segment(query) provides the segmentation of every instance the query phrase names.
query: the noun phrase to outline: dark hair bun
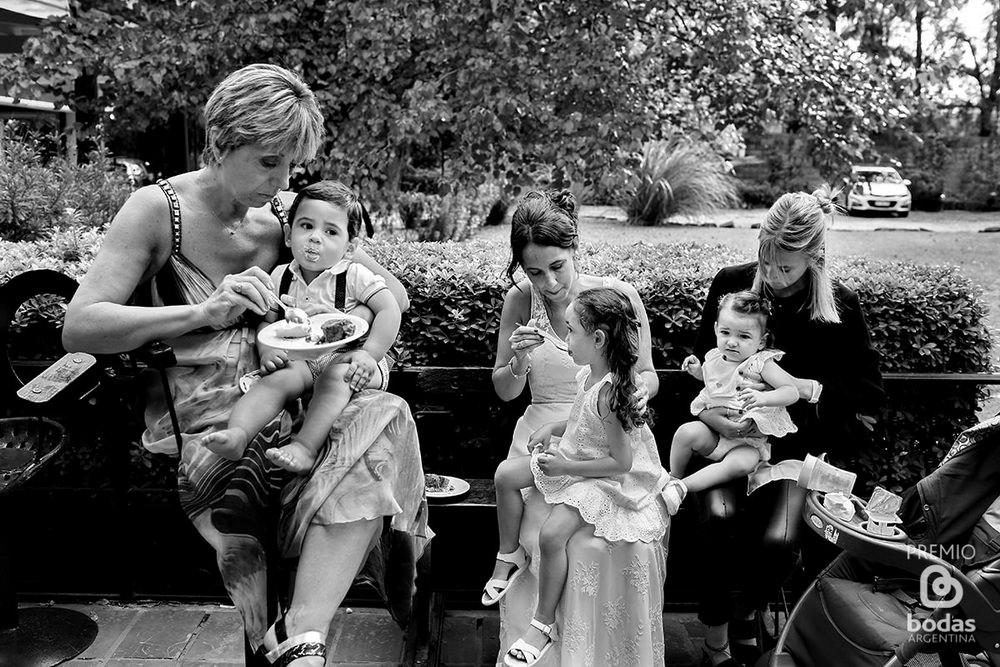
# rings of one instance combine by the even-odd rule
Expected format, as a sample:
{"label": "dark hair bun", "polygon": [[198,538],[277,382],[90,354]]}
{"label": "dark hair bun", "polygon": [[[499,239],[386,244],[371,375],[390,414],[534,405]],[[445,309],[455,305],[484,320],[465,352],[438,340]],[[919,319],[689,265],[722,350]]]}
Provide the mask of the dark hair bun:
{"label": "dark hair bun", "polygon": [[573,220],[577,220],[577,203],[575,197],[571,191],[567,189],[557,190],[553,190],[547,191],[546,194],[551,203],[569,215]]}

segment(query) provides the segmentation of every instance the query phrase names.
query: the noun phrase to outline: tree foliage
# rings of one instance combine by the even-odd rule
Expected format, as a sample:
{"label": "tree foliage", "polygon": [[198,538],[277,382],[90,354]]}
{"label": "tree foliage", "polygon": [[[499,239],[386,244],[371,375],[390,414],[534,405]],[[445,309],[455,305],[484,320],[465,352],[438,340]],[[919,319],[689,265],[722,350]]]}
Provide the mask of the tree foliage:
{"label": "tree foliage", "polygon": [[[315,170],[350,181],[364,191],[395,190],[409,168],[434,169],[443,185],[477,185],[491,178],[511,187],[531,181],[540,164],[550,168],[555,183],[587,182],[605,193],[619,186],[639,160],[644,143],[682,132],[703,140],[730,123],[751,134],[774,122],[811,136],[820,164],[837,164],[859,153],[872,133],[901,115],[877,66],[839,42],[822,18],[809,18],[806,4],[781,0],[685,0],[667,5],[651,0],[553,0],[537,2],[482,0],[342,0],[247,0],[237,3],[161,0],[121,2],[78,2],[75,16],[47,22],[41,38],[29,40],[23,53],[0,61],[0,81],[16,96],[39,87],[101,117],[99,110],[113,107],[116,123],[102,128],[106,133],[131,132],[166,122],[175,113],[196,117],[211,88],[229,71],[254,61],[276,62],[297,70],[316,92],[328,121],[329,142]],[[100,92],[91,100],[78,95],[80,77],[95,77]]]}

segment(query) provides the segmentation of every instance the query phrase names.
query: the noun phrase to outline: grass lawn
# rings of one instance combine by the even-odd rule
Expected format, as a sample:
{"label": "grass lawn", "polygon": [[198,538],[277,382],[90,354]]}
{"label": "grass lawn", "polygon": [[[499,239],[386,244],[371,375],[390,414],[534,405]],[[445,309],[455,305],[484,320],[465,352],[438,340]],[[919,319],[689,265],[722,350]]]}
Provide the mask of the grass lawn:
{"label": "grass lawn", "polygon": [[[884,230],[860,231],[856,228],[873,219],[860,219],[854,227],[855,219],[838,216],[828,235],[828,253],[832,256],[853,255],[934,265],[956,265],[961,273],[983,289],[983,298],[989,308],[991,329],[995,336],[1000,333],[1000,234],[971,231],[924,231]],[[608,218],[582,218],[580,226],[581,239],[594,243],[604,240],[617,243],[662,243],[695,242],[707,244],[723,244],[745,252],[748,261],[755,257],[757,230],[744,226],[763,219],[766,210],[724,211],[715,217],[735,222],[735,227],[668,225],[656,227],[634,227]],[[939,213],[914,212],[907,221],[954,222],[956,228],[960,228],[970,221],[987,221],[1000,227],[1000,213],[989,214],[946,211]],[[509,236],[509,226],[483,229],[478,237],[506,240]],[[1000,364],[1000,346],[994,346],[993,362]],[[886,227],[891,225],[894,219],[885,218]]]}

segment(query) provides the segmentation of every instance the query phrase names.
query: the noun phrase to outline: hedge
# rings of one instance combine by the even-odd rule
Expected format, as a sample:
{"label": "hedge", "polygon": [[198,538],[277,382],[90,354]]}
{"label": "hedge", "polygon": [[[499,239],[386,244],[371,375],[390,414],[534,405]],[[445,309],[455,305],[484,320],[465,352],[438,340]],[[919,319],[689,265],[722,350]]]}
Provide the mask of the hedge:
{"label": "hedge", "polygon": [[[992,342],[979,289],[953,267],[919,266],[902,262],[882,262],[853,257],[833,259],[831,272],[859,293],[885,371],[928,372],[989,372]],[[412,305],[403,318],[399,340],[401,363],[408,365],[475,366],[492,365],[501,305],[510,284],[504,273],[509,253],[503,244],[475,240],[463,243],[419,243],[388,240],[369,244],[370,253],[397,275],[407,287]],[[692,348],[702,303],[713,275],[721,267],[748,259],[727,246],[693,244],[639,245],[584,245],[578,253],[582,271],[626,279],[636,287],[647,308],[652,330],[655,366],[675,369]],[[894,394],[890,405],[879,417],[873,444],[852,465],[866,481],[901,488],[917,480],[936,464],[956,434],[976,420],[975,413],[982,389],[956,389],[944,396],[927,389],[907,386]],[[88,230],[57,235],[50,241],[18,244],[0,243],[0,281],[29,268],[48,267],[79,278],[92,259],[100,238]]]}

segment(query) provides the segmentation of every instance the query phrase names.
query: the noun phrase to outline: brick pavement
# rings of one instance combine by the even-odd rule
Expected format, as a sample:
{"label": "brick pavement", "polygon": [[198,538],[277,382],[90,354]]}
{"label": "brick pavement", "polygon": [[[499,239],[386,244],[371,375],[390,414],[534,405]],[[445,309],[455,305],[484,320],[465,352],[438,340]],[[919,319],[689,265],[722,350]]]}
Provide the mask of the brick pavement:
{"label": "brick pavement", "polygon": [[[66,604],[58,606],[79,610],[91,616],[98,623],[99,633],[94,643],[78,657],[64,664],[76,667],[206,667],[239,667],[243,665],[243,638],[239,616],[232,607],[215,604],[155,603],[124,604],[103,601],[87,604]],[[344,667],[395,667],[405,658],[407,646],[402,633],[384,610],[371,608],[343,609],[336,615],[329,634],[330,654],[327,665]],[[498,618],[496,610],[453,610],[445,613],[438,665],[450,667],[470,667],[493,664],[498,650]],[[666,663],[672,667],[696,666],[702,629],[692,613],[666,613],[664,617],[666,648]],[[427,666],[432,663],[426,649],[417,653],[415,665]]]}

